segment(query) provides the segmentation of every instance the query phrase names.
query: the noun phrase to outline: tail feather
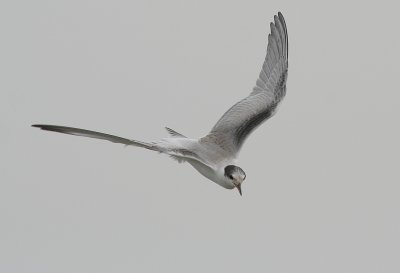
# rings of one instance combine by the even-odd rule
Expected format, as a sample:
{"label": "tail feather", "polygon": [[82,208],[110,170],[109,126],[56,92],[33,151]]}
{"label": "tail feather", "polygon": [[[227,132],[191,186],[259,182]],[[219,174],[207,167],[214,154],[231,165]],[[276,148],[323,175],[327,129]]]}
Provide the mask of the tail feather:
{"label": "tail feather", "polygon": [[152,150],[154,150],[154,144],[140,141],[132,140],[112,135],[89,130],[70,127],[61,126],[53,125],[48,125],[36,124],[31,127],[36,127],[46,131],[50,131],[67,134],[78,136],[88,137],[93,138],[111,141],[111,142],[115,143],[119,143],[127,145],[131,145],[140,147]]}
{"label": "tail feather", "polygon": [[187,137],[183,135],[168,127],[165,127],[165,128],[172,137],[176,137],[187,138]]}

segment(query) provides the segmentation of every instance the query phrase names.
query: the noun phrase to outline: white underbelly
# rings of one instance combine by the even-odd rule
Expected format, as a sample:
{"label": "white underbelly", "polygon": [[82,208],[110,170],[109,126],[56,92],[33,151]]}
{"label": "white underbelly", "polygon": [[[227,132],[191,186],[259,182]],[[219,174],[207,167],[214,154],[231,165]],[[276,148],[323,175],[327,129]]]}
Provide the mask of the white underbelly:
{"label": "white underbelly", "polygon": [[222,179],[221,179],[215,171],[209,167],[195,160],[188,160],[188,163],[192,165],[197,171],[210,180],[225,188],[229,189],[233,189],[235,187],[234,186],[227,183]]}

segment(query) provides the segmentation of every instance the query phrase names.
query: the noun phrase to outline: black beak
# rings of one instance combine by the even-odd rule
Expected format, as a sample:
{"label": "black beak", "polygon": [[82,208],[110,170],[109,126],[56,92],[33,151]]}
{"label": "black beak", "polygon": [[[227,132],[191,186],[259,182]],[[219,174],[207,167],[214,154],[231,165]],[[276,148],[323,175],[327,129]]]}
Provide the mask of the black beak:
{"label": "black beak", "polygon": [[238,190],[241,196],[242,196],[241,184],[238,184],[234,186],[238,189]]}

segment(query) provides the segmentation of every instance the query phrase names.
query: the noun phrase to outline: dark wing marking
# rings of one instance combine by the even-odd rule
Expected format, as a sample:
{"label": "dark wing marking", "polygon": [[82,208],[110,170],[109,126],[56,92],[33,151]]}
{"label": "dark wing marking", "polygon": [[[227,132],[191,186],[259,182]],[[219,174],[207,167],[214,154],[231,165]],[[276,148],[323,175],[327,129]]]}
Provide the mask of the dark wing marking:
{"label": "dark wing marking", "polygon": [[111,142],[116,143],[121,143],[121,144],[137,146],[148,149],[153,150],[154,146],[152,143],[148,143],[140,141],[132,140],[112,135],[98,132],[89,130],[70,127],[54,125],[44,125],[38,124],[36,125],[32,125],[32,127],[36,127],[46,131],[50,131],[67,134],[78,136],[88,137],[93,138],[111,141]]}
{"label": "dark wing marking", "polygon": [[214,126],[209,134],[205,137],[208,141],[212,140],[229,152],[235,154],[239,151],[245,140],[252,131],[275,113],[277,106],[286,94],[286,85],[288,65],[288,38],[286,24],[282,15],[279,11],[278,16],[274,16],[274,23],[270,23],[271,32],[268,37],[268,42],[267,53],[258,79],[254,88],[250,95],[234,105],[226,112]]}

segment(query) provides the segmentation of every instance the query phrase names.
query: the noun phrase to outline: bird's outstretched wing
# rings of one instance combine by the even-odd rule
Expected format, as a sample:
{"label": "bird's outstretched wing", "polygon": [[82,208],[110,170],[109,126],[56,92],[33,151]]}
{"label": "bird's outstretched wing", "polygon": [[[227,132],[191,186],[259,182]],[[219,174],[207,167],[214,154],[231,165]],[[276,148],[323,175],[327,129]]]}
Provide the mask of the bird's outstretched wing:
{"label": "bird's outstretched wing", "polygon": [[286,84],[288,65],[288,37],[286,25],[283,15],[279,12],[274,18],[274,22],[270,24],[271,32],[268,37],[268,44],[266,57],[256,84],[249,96],[240,101],[230,108],[220,119],[215,125],[207,136],[202,139],[204,141],[211,141],[216,143],[233,155],[237,154],[248,135],[256,128],[275,113],[278,105],[285,95],[286,91]]}
{"label": "bird's outstretched wing", "polygon": [[112,135],[89,130],[70,127],[55,125],[50,125],[36,124],[31,127],[36,127],[46,131],[50,131],[67,134],[86,137],[99,139],[106,140],[110,141],[114,143],[120,143],[122,144],[136,146],[148,149],[153,149],[152,143],[148,143],[140,141],[132,140]]}
{"label": "bird's outstretched wing", "polygon": [[[207,166],[208,166],[206,162],[199,157],[195,152],[182,148],[178,148],[168,147],[161,145],[157,142],[146,142],[124,138],[117,136],[99,132],[83,129],[78,128],[55,125],[36,124],[31,126],[36,127],[44,130],[73,135],[105,140],[115,143],[120,143],[126,145],[139,147],[158,152],[167,154],[176,159],[180,162],[190,159],[195,160]],[[176,134],[179,134],[174,131]],[[183,135],[179,135],[183,137]]]}

